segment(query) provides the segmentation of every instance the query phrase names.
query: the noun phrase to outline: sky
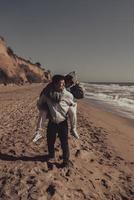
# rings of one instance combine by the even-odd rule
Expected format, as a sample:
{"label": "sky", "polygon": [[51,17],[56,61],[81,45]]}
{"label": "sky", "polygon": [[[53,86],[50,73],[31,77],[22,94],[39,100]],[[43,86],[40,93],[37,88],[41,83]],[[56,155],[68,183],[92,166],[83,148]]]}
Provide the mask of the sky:
{"label": "sky", "polygon": [[134,0],[22,0],[0,0],[0,35],[4,37],[7,43],[7,46],[10,46],[16,54],[27,59],[29,59],[33,62],[40,62],[45,69],[51,70],[53,74],[66,74],[75,70],[77,73],[80,81],[98,81],[105,82],[103,81],[124,82],[134,82]]}

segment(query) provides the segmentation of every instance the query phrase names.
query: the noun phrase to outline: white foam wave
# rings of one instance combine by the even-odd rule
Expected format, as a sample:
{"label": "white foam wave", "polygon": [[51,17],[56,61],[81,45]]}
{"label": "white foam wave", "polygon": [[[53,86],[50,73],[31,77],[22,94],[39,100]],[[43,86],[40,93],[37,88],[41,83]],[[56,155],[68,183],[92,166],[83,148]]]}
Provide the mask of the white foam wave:
{"label": "white foam wave", "polygon": [[[104,103],[108,104],[115,107],[116,109],[117,107],[120,111],[128,113],[134,116],[134,85],[129,86],[125,85],[121,86],[118,84],[110,84],[106,85],[96,84],[87,84],[87,83],[82,85],[85,87],[86,91],[85,97],[89,99],[90,99],[103,102]],[[131,117],[132,119],[132,116]]]}

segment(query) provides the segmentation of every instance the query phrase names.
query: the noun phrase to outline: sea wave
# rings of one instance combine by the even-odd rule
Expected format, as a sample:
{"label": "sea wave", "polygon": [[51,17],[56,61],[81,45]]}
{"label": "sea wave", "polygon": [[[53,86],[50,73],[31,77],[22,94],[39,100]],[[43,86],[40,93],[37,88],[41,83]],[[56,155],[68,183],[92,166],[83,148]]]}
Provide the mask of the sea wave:
{"label": "sea wave", "polygon": [[132,85],[128,85],[122,84],[124,85],[116,84],[97,84],[83,83],[83,85],[85,88],[85,97],[92,100],[92,101],[95,100],[95,102],[102,102],[103,104],[107,104],[113,108],[117,109],[124,114],[125,113],[130,116],[130,112],[131,114],[131,118],[134,118],[134,84]]}

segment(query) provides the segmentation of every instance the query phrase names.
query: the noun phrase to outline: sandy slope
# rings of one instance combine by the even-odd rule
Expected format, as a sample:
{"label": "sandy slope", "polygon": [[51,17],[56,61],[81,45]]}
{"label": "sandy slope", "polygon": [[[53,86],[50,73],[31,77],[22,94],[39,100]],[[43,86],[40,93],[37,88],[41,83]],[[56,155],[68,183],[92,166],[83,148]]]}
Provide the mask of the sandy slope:
{"label": "sandy slope", "polygon": [[60,157],[61,153],[58,139],[57,138],[56,151],[57,159],[53,166],[52,171],[49,167],[46,157],[47,153],[46,138],[44,134],[44,139],[40,140],[37,144],[33,144],[32,140],[37,118],[36,99],[43,86],[39,85],[30,85],[32,86],[12,87],[0,87],[0,199],[3,200],[13,199],[32,200],[48,200],[46,199],[65,200],[74,199],[81,200],[85,199],[90,200],[134,200],[134,160],[132,156],[134,150],[132,133],[134,129],[130,122],[124,119],[102,111],[98,109],[94,108],[83,102],[79,103],[78,118],[78,128],[81,139],[78,141],[74,139],[70,136],[69,140],[70,144],[71,159],[74,165],[68,169],[62,169],[59,164],[61,163]]}
{"label": "sandy slope", "polygon": [[52,75],[48,72],[45,72],[41,67],[40,68],[36,62],[35,64],[25,59],[20,57],[13,53],[13,51],[9,46],[8,48],[6,42],[3,37],[2,39],[0,36],[0,78],[1,76],[0,83],[1,83],[5,84],[10,83],[22,84],[28,82],[41,82],[45,81],[50,80],[51,76]]}

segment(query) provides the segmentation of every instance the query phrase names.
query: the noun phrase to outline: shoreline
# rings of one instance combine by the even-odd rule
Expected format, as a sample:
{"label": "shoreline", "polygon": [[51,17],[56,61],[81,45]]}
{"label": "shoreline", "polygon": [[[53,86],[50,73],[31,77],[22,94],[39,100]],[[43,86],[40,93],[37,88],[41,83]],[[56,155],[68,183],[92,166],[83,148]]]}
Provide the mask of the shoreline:
{"label": "shoreline", "polygon": [[134,120],[134,117],[132,117],[132,113],[126,113],[130,111],[125,110],[127,111],[119,110],[122,109],[111,104],[102,102],[98,100],[96,100],[85,98],[84,101],[86,102],[90,102],[88,103],[94,106],[92,107],[100,108],[100,109],[105,111],[109,113],[112,113],[120,117],[126,118],[126,119],[130,120]]}
{"label": "shoreline", "polygon": [[112,145],[119,154],[126,159],[126,161],[134,162],[134,157],[133,159],[134,151],[134,120],[121,116],[120,116],[115,113],[114,113],[107,111],[104,109],[91,104],[90,102],[85,102],[84,100],[80,102],[79,101],[79,106],[80,110],[82,110],[85,118],[89,118],[89,120],[98,126],[100,126],[107,131],[108,135],[107,136],[108,142],[109,140],[109,145]]}

